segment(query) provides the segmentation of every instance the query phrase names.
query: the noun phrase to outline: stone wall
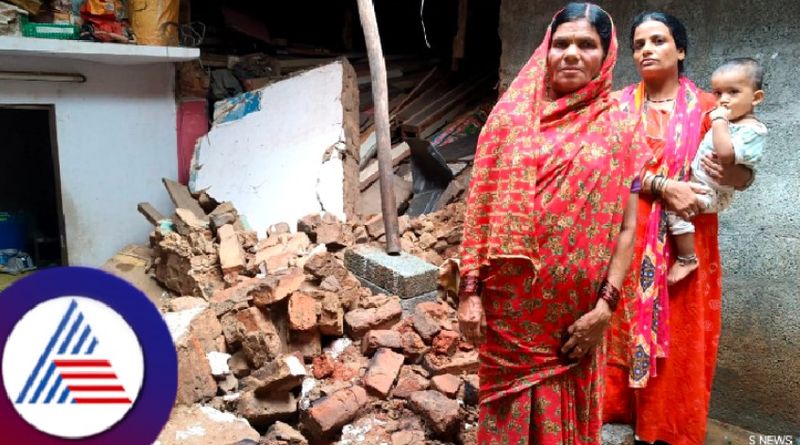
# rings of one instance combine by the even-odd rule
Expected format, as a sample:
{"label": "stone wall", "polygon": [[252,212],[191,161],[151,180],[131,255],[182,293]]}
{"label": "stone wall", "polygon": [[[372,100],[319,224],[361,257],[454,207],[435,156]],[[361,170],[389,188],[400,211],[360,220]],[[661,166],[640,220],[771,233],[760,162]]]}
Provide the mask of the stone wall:
{"label": "stone wall", "polygon": [[[687,74],[703,88],[708,88],[710,73],[723,59],[742,56],[755,57],[766,67],[766,101],[757,112],[770,129],[769,147],[754,186],[738,196],[732,208],[721,215],[720,238],[724,271],[723,328],[711,410],[712,417],[765,434],[797,434],[800,430],[800,350],[800,213],[796,202],[800,192],[800,161],[794,136],[800,133],[797,117],[800,107],[793,99],[798,89],[796,62],[800,54],[800,3],[790,0],[735,2],[721,0],[701,1],[675,0],[599,1],[618,24],[621,51],[615,75],[618,88],[638,79],[629,48],[629,27],[634,15],[646,10],[662,10],[680,17],[688,29],[690,41],[687,62]],[[502,84],[507,85],[540,42],[550,18],[566,2],[549,0],[502,0],[499,32],[503,43],[500,74]]]}

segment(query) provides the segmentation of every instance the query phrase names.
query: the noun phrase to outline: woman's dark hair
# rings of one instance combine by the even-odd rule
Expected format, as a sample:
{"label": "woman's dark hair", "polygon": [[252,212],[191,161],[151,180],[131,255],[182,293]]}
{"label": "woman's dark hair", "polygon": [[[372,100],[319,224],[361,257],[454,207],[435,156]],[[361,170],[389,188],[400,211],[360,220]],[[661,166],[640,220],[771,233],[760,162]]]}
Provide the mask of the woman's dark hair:
{"label": "woman's dark hair", "polygon": [[[645,12],[636,16],[631,27],[630,38],[631,49],[633,47],[636,28],[647,21],[657,21],[662,23],[669,29],[677,49],[688,53],[688,39],[686,29],[680,20],[670,14],[662,12]],[[678,69],[681,74],[684,72],[684,61],[678,60]]]}
{"label": "woman's dark hair", "polygon": [[604,54],[607,55],[610,44],[612,31],[612,23],[611,19],[605,11],[595,4],[582,2],[573,2],[566,5],[555,17],[551,25],[550,30],[552,36],[558,27],[562,24],[579,20],[584,18],[594,27],[600,38]]}

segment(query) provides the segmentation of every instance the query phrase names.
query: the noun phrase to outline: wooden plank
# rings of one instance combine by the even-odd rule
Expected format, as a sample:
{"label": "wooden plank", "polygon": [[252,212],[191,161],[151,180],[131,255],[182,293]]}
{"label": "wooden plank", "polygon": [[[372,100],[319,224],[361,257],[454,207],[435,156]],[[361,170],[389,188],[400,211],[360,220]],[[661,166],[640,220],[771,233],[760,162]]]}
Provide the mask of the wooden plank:
{"label": "wooden plank", "polygon": [[473,78],[462,83],[451,89],[446,93],[440,96],[434,101],[427,104],[424,108],[420,109],[406,119],[402,124],[415,125],[419,125],[424,122],[438,120],[444,114],[444,110],[451,108],[454,104],[461,100],[475,90],[482,87],[488,76],[481,78]]}
{"label": "wooden plank", "polygon": [[403,123],[401,129],[404,135],[409,135],[424,139],[431,135],[433,131],[448,123],[454,118],[464,111],[469,104],[474,100],[483,96],[487,87],[484,80],[477,82],[464,84],[453,90],[434,103],[419,112],[409,120]]}
{"label": "wooden plank", "polygon": [[166,219],[162,214],[149,203],[144,202],[138,204],[137,209],[152,225],[157,226],[159,225],[159,221]]}
{"label": "wooden plank", "polygon": [[452,89],[447,83],[446,79],[441,79],[434,83],[406,106],[402,110],[397,113],[398,122],[402,124],[421,110],[428,107],[431,103],[435,102]]}
{"label": "wooden plank", "polygon": [[327,58],[291,58],[287,59],[277,59],[277,64],[281,67],[281,72],[297,70],[325,64],[335,61],[337,59]]}
{"label": "wooden plank", "polygon": [[409,104],[419,96],[424,90],[430,86],[436,77],[438,72],[438,68],[434,66],[429,72],[417,85],[416,87],[409,92],[406,98],[399,104],[395,108],[391,110],[394,115],[396,115],[401,111]]}
{"label": "wooden plank", "polygon": [[[358,76],[357,81],[359,86],[368,85],[366,84],[371,84],[371,76],[368,71],[366,74]],[[403,77],[403,72],[399,69],[395,69],[387,71],[387,79],[395,79]]]}
{"label": "wooden plank", "polygon": [[[379,178],[379,170],[377,161],[374,161],[366,167],[364,170],[360,172],[359,180],[360,182],[360,190],[362,191],[368,187],[373,182]],[[411,152],[408,143],[404,142],[397,145],[391,149],[392,163],[392,167],[394,167],[410,156]]]}
{"label": "wooden plank", "polygon": [[202,220],[207,220],[207,216],[198,203],[191,194],[186,186],[175,181],[165,178],[162,179],[162,180],[172,201],[176,208],[183,208],[192,212],[196,216]]}

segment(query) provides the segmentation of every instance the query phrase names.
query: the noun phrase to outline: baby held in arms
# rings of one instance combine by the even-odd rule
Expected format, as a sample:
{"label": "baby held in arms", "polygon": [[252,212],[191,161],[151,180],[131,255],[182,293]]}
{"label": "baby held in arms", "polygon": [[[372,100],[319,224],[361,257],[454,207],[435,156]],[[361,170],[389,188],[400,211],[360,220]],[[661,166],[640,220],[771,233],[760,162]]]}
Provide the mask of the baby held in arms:
{"label": "baby held in arms", "polygon": [[[738,58],[727,61],[713,72],[711,82],[713,93],[717,99],[717,107],[709,113],[711,128],[704,137],[691,164],[692,181],[704,185],[707,193],[699,196],[705,213],[717,213],[729,207],[733,199],[734,191],[732,187],[721,185],[711,178],[703,168],[701,160],[708,154],[715,154],[720,164],[743,164],[754,171],[762,156],[766,142],[767,130],[764,124],[757,119],[754,113],[755,107],[763,101],[764,93],[762,89],[763,69],[756,60],[748,58]],[[690,221],[682,219],[671,212],[667,212],[669,231],[675,238],[677,250],[677,257],[668,274],[668,283],[671,285],[683,279],[693,272],[699,266],[694,244],[694,226]]]}

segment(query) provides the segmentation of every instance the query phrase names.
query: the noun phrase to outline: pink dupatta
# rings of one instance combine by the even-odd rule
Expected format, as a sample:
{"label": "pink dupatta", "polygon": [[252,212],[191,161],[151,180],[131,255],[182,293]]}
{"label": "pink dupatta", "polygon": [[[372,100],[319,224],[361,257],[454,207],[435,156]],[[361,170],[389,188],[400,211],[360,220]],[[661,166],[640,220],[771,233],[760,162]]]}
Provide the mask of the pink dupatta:
{"label": "pink dupatta", "polygon": [[[646,387],[650,376],[657,376],[656,359],[667,357],[669,352],[669,298],[666,278],[670,260],[666,215],[661,200],[654,200],[647,223],[643,255],[640,264],[632,266],[639,268],[635,308],[632,323],[631,365],[629,380],[630,386],[636,388]],[[661,162],[653,172],[675,180],[685,180],[689,178],[691,161],[694,157],[702,137],[700,129],[702,113],[699,88],[687,78],[681,77],[679,81],[679,91],[675,101],[675,107],[667,129]],[[646,118],[644,83],[639,83],[624,89],[620,100],[624,110],[641,115],[643,122]]]}

